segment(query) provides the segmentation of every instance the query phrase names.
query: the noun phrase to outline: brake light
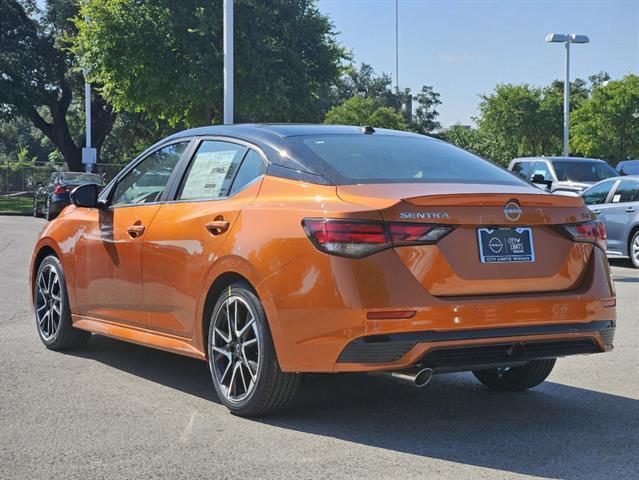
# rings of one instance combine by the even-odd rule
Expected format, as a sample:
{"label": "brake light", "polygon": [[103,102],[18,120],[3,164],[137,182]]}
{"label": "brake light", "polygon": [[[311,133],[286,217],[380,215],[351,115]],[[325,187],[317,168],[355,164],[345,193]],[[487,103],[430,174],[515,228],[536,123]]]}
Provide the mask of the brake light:
{"label": "brake light", "polygon": [[418,224],[399,222],[386,222],[359,220],[318,219],[304,219],[302,224],[307,235],[311,241],[319,250],[330,254],[347,257],[360,258],[382,250],[396,246],[409,245],[432,244],[436,242],[452,230],[453,226],[434,224]]}
{"label": "brake light", "polygon": [[591,221],[591,222],[569,225],[563,225],[562,228],[574,241],[579,242],[592,243],[596,244],[605,250],[606,246],[605,242],[607,235],[605,226],[602,222],[596,221]]}
{"label": "brake light", "polygon": [[66,193],[67,190],[66,190],[64,186],[60,185],[58,185],[54,188],[53,193],[55,194],[59,194]]}

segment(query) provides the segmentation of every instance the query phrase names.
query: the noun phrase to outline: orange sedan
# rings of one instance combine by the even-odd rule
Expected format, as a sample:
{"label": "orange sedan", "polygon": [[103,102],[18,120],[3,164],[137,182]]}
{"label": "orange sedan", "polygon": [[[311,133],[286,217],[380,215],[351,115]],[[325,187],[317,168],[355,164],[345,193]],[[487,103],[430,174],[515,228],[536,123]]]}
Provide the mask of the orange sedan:
{"label": "orange sedan", "polygon": [[35,248],[30,272],[38,334],[48,349],[65,349],[83,346],[92,332],[208,361],[218,398],[233,412],[245,416],[271,414],[289,403],[304,372],[376,372],[421,386],[435,373],[470,371],[488,388],[513,391],[535,387],[549,375],[557,357],[611,351],[615,327],[615,294],[605,254],[605,230],[579,198],[547,194],[482,158],[438,140],[409,133],[361,127],[296,125],[234,125],[187,130],[160,141],[135,159],[99,193],[96,185],[79,186],[71,194],[72,202],[56,220],[46,225]]}

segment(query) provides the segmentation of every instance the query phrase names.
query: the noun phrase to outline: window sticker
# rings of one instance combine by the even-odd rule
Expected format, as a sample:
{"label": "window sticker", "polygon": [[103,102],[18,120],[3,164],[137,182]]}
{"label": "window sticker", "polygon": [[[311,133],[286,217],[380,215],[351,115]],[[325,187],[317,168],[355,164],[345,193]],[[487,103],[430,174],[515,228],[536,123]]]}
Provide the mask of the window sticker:
{"label": "window sticker", "polygon": [[613,197],[612,202],[614,203],[618,203],[620,201],[621,195],[619,194],[615,194]]}
{"label": "window sticker", "polygon": [[199,153],[194,161],[183,189],[181,199],[214,198],[220,196],[225,181],[237,152],[236,149],[226,151],[204,152]]}

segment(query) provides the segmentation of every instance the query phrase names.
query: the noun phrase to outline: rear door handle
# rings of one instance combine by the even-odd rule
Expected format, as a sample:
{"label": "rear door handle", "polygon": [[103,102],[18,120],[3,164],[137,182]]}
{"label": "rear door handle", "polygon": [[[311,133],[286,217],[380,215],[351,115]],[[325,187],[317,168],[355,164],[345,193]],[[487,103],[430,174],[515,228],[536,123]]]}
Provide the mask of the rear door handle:
{"label": "rear door handle", "polygon": [[629,207],[625,210],[627,213],[631,213],[635,212],[635,208],[633,207]]}
{"label": "rear door handle", "polygon": [[131,237],[132,238],[136,238],[140,236],[144,233],[145,229],[146,228],[142,225],[131,225],[133,226],[129,226],[126,230],[127,232]]}
{"label": "rear door handle", "polygon": [[601,210],[596,209],[598,210],[596,210],[594,209],[591,211],[597,215],[599,215],[601,212]]}
{"label": "rear door handle", "polygon": [[213,235],[218,235],[223,233],[227,231],[230,225],[229,221],[221,220],[214,220],[205,224],[205,228]]}

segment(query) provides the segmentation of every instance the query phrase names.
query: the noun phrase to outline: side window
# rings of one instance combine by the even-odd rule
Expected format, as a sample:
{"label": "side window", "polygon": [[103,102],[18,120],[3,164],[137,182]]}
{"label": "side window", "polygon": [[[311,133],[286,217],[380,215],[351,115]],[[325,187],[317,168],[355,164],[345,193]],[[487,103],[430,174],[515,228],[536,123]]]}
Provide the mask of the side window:
{"label": "side window", "polygon": [[266,166],[260,155],[253,150],[249,149],[239,169],[229,194],[231,195],[242,189],[251,182],[262,175],[266,172]]}
{"label": "side window", "polygon": [[144,204],[158,201],[166,186],[175,167],[189,142],[182,142],[169,145],[149,155],[139,163],[121,179],[115,187],[111,202],[112,206]]}
{"label": "side window", "polygon": [[552,175],[550,171],[546,162],[540,161],[542,162],[536,162],[533,169],[532,173],[530,177],[531,178],[536,175],[543,175],[545,181],[553,181]]}
{"label": "side window", "polygon": [[528,161],[523,161],[525,162],[517,162],[513,165],[512,172],[520,176],[521,178],[528,179],[530,178],[529,173],[532,162]]}
{"label": "side window", "polygon": [[615,203],[632,202],[639,201],[639,183],[634,181],[626,180],[622,180],[619,184],[613,195],[612,202]]}
{"label": "side window", "polygon": [[212,199],[227,196],[236,171],[248,148],[237,144],[219,141],[204,141],[200,145],[188,169],[180,187],[178,195],[178,200]]}
{"label": "side window", "polygon": [[605,182],[595,186],[589,189],[583,194],[583,198],[586,205],[602,204],[605,202],[609,192],[611,188],[615,181],[611,181],[609,182]]}

